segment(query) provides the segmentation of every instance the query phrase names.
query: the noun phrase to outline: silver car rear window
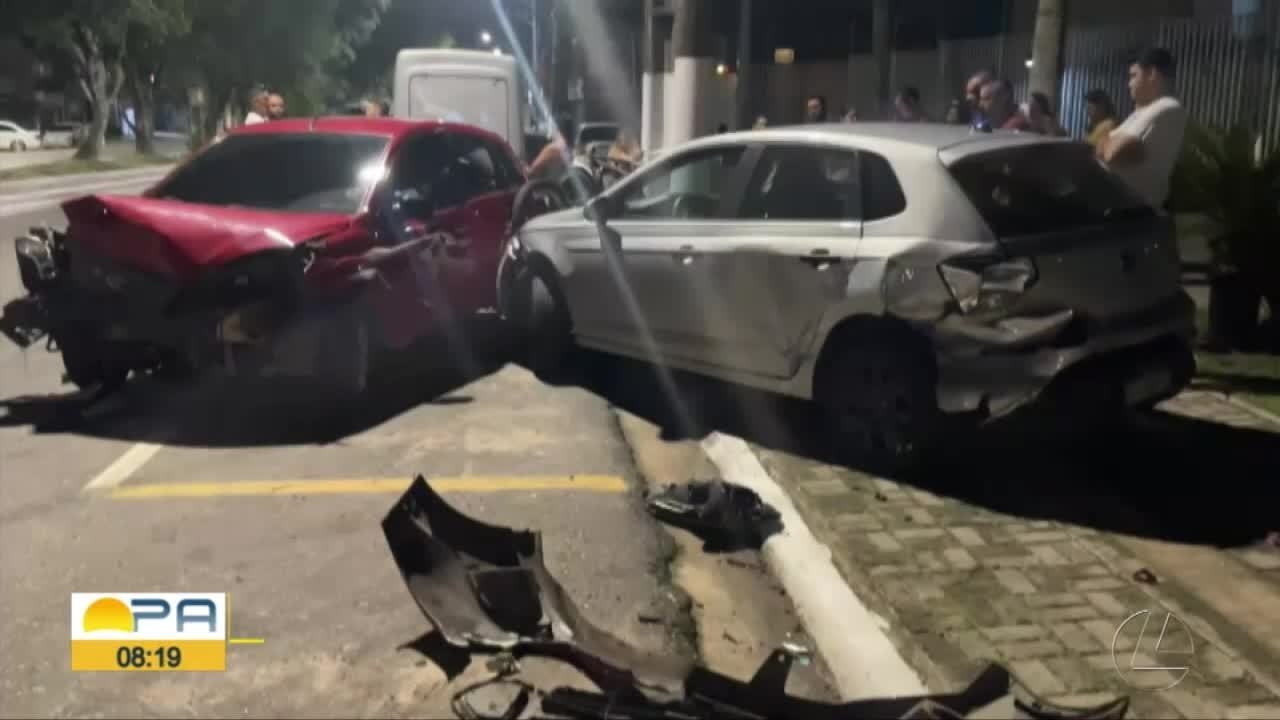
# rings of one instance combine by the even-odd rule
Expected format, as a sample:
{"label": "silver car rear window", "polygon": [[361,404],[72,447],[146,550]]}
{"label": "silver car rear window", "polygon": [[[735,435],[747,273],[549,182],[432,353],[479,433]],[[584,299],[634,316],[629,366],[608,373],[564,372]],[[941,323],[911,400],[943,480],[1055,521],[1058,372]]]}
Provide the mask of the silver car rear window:
{"label": "silver car rear window", "polygon": [[996,235],[1002,237],[1048,233],[1150,217],[1156,212],[1096,159],[1090,147],[1084,144],[1053,143],[1009,148],[970,156],[952,165],[949,170],[970,200]]}

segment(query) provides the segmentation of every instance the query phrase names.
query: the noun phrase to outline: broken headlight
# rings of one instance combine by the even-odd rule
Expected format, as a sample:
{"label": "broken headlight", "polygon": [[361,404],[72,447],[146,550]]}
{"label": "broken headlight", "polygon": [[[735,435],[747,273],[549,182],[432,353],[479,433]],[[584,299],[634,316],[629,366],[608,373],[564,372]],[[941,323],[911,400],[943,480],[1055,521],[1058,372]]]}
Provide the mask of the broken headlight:
{"label": "broken headlight", "polygon": [[15,239],[15,251],[20,277],[26,289],[34,293],[45,289],[55,281],[60,274],[67,271],[69,262],[64,242],[64,235],[47,226],[30,228],[28,234]]}
{"label": "broken headlight", "polygon": [[170,310],[173,314],[219,308],[233,308],[271,298],[289,299],[296,294],[303,266],[288,253],[272,251],[256,254],[207,271],[181,293]]}
{"label": "broken headlight", "polygon": [[1031,258],[1016,258],[965,257],[952,259],[939,264],[939,273],[963,314],[980,314],[1003,311],[1010,307],[1037,280],[1037,270]]}
{"label": "broken headlight", "polygon": [[57,270],[52,244],[35,236],[24,236],[15,239],[15,248],[20,276],[24,286],[30,291],[36,292],[54,280],[57,274]]}

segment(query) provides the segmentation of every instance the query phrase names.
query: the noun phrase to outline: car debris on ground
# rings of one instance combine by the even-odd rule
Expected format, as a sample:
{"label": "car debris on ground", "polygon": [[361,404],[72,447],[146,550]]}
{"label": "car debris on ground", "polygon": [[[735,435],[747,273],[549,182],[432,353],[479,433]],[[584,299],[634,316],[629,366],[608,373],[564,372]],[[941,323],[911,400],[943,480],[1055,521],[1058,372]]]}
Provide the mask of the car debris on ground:
{"label": "car debris on ground", "polygon": [[733,552],[746,549],[758,550],[769,537],[782,530],[782,522],[778,511],[766,503],[751,489],[716,479],[705,481],[693,481],[680,485],[672,485],[648,499],[647,506],[651,514],[665,523],[688,530],[704,541],[704,550],[711,552]]}
{"label": "car debris on ground", "polygon": [[[491,678],[468,686],[453,695],[452,710],[461,718],[607,718],[623,720],[780,719],[925,718],[1124,718],[1130,701],[1122,697],[1088,709],[1065,708],[1043,702],[1005,668],[993,663],[959,693],[827,703],[790,695],[785,688],[794,662],[805,662],[806,649],[788,644],[774,651],[746,683],[688,660],[637,650],[588,621],[543,563],[541,534],[485,524],[458,512],[419,475],[382,521],[383,533],[412,597],[439,634],[450,646],[490,657]],[[519,679],[521,657],[540,657],[560,660],[577,668],[597,686],[596,692],[564,687],[545,690]],[[476,694],[485,694],[487,715],[477,708]],[[716,489],[717,497],[731,496],[736,487]],[[712,487],[698,487],[699,498]],[[497,697],[508,698],[503,708]]]}

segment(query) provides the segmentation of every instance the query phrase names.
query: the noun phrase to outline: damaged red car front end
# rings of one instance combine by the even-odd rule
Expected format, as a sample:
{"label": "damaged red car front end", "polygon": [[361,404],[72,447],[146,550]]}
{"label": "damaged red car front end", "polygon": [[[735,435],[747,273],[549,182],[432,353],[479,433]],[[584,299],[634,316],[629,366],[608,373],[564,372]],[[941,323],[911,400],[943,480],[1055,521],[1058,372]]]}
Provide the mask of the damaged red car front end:
{"label": "damaged red car front end", "polygon": [[[330,391],[359,393],[367,386],[372,361],[381,351],[403,349],[436,331],[448,316],[469,316],[488,303],[514,194],[523,178],[515,171],[473,167],[475,152],[510,153],[499,141],[469,127],[388,120],[283,121],[240,131],[205,150],[142,197],[88,196],[66,203],[67,230],[38,229],[17,241],[18,266],[29,295],[5,307],[4,333],[22,346],[46,336],[63,358],[69,380],[82,387],[120,385],[130,372],[166,368],[244,375],[321,379]],[[404,150],[426,144],[436,152],[431,158]]]}

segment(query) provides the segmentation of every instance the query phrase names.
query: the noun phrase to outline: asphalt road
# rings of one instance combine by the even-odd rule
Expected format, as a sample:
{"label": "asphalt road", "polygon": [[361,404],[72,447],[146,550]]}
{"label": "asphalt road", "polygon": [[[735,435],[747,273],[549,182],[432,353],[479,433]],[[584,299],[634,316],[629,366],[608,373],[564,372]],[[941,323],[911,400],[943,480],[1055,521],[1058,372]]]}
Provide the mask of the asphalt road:
{"label": "asphalt road", "polygon": [[[445,479],[448,498],[478,519],[544,530],[548,564],[591,619],[645,648],[671,647],[678,611],[664,585],[666,536],[640,511],[632,456],[605,401],[578,388],[547,388],[521,369],[503,368],[477,378],[460,377],[443,358],[423,358],[417,371],[361,412],[310,413],[261,393],[228,393],[213,385],[180,390],[142,384],[89,416],[68,422],[59,358],[38,348],[22,353],[6,342],[0,349],[0,396],[8,409],[0,420],[0,658],[0,714],[7,716],[442,716],[449,700],[440,666],[409,646],[430,629],[403,585],[381,534],[380,521],[414,473]],[[71,592],[227,591],[235,597],[231,635],[262,638],[263,644],[231,646],[227,673],[71,673],[68,654],[68,605]],[[20,289],[7,239],[41,221],[62,222],[56,207],[4,216],[0,205],[0,298],[11,299]]]}

